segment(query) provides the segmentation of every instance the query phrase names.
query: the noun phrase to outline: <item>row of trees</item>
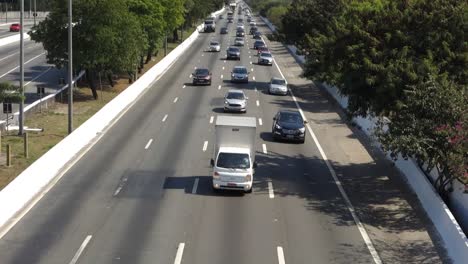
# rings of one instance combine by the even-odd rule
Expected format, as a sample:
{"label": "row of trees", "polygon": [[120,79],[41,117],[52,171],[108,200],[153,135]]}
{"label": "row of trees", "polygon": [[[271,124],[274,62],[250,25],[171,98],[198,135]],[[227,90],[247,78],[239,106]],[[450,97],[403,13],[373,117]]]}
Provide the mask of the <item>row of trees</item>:
{"label": "row of trees", "polygon": [[438,192],[444,195],[451,189],[451,184],[455,177],[468,183],[468,46],[466,37],[468,12],[468,1],[454,0],[293,0],[282,20],[282,27],[285,37],[296,44],[306,55],[307,61],[304,74],[307,78],[337,86],[341,93],[349,98],[349,113],[353,116],[375,116],[380,120],[376,134],[385,149],[395,158],[401,155],[405,158],[411,157],[427,165],[429,170],[436,168],[440,176],[435,182]]}
{"label": "row of trees", "polygon": [[[112,74],[117,73],[128,73],[131,79],[135,78],[136,70],[141,70],[144,63],[148,63],[153,55],[162,47],[165,37],[170,34],[175,42],[178,38],[178,30],[192,25],[198,20],[206,17],[209,13],[222,7],[225,0],[73,0],[73,63],[74,68],[86,70],[88,81],[93,92],[94,99],[98,97],[94,81],[97,73],[103,73],[107,78],[110,84],[113,85]],[[68,19],[67,15],[68,1],[56,0],[49,0],[49,16],[30,31],[31,39],[42,44],[47,52],[47,61],[59,68],[65,67],[68,60],[67,49]]]}
{"label": "row of trees", "polygon": [[258,12],[262,16],[267,18],[276,26],[280,28],[282,24],[282,17],[287,13],[288,7],[292,0],[246,0],[246,2],[250,7]]}

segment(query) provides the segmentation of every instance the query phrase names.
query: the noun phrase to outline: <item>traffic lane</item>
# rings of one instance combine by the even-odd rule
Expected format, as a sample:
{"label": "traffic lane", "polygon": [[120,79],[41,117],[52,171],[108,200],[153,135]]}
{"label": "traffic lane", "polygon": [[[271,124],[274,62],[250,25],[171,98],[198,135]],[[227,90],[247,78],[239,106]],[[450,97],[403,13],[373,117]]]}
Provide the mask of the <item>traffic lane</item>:
{"label": "traffic lane", "polygon": [[[113,193],[117,187],[122,174],[118,172],[119,164],[124,167],[133,160],[127,157],[138,157],[133,151],[132,147],[124,148],[131,142],[138,139],[132,135],[145,119],[152,118],[145,112],[156,107],[158,104],[165,101],[165,93],[172,90],[163,85],[159,86],[157,82],[154,87],[147,92],[155,93],[155,96],[142,96],[138,105],[149,105],[146,109],[134,106],[123,116],[124,121],[118,122],[113,128],[109,130],[105,137],[68,171],[65,176],[2,240],[1,250],[4,257],[5,263],[16,263],[21,262],[38,263],[40,256],[49,255],[50,259],[41,258],[46,263],[53,263],[56,257],[63,264],[63,255],[54,256],[52,252],[69,256],[77,248],[88,231],[93,229],[93,224],[100,221],[103,213],[108,206],[103,202]],[[178,73],[184,69],[186,64],[193,59],[187,57],[176,62],[172,72]],[[121,152],[114,150],[116,146],[127,151]],[[112,172],[114,163],[117,170],[115,176]],[[173,83],[166,75],[166,83]],[[198,49],[204,44],[199,40]],[[88,227],[83,227],[83,223],[88,223]],[[61,250],[52,250],[59,247]],[[136,153],[142,149],[134,150]]]}
{"label": "traffic lane", "polygon": [[[6,62],[9,58],[13,57],[13,59],[17,59],[16,65],[19,65],[19,50],[20,52],[19,41],[18,43],[14,43],[3,46],[0,47],[0,63],[1,63],[0,67],[3,67],[7,65],[5,64],[10,64],[10,62]],[[43,50],[42,45],[43,44],[32,42],[34,41],[28,40],[24,42],[24,51],[27,52],[31,52],[31,50]]]}
{"label": "traffic lane", "polygon": [[[431,224],[424,215],[423,211],[411,195],[407,194],[411,192],[391,165],[379,151],[374,149],[373,145],[362,132],[356,129],[349,129],[343,121],[336,106],[329,103],[328,96],[307,81],[305,85],[303,79],[295,77],[303,71],[286,51],[282,44],[273,42],[271,47],[279,52],[277,59],[278,63],[289,70],[284,72],[288,78],[296,97],[308,120],[314,121],[311,124],[325,152],[331,161],[332,165],[357,213],[380,256],[384,262],[401,263],[427,261],[433,263],[441,262],[440,256],[445,256],[444,249],[434,246],[429,232]],[[415,245],[419,245],[423,250],[424,254],[416,254],[410,249]],[[402,224],[401,219],[412,219],[412,221],[405,220]],[[331,124],[333,124],[333,130],[329,130]],[[327,212],[328,207],[322,209]],[[368,195],[362,196],[362,192]],[[388,248],[390,244],[395,246]]]}
{"label": "traffic lane", "polygon": [[[0,39],[2,38],[11,36],[19,34],[19,32],[10,32],[10,27],[12,23],[8,25],[4,25],[0,26]],[[34,24],[33,22],[25,22],[24,31],[26,34],[29,30],[30,31]],[[19,21],[17,22],[13,22],[15,23],[19,23]]]}
{"label": "traffic lane", "polygon": [[[42,70],[37,67],[48,67],[46,60],[45,51],[39,45],[34,45],[26,49],[24,55],[25,73],[32,72],[35,70]],[[19,53],[14,53],[1,58],[0,57],[1,62],[0,69],[0,80],[4,80],[11,81],[20,79],[13,73],[19,72]]]}

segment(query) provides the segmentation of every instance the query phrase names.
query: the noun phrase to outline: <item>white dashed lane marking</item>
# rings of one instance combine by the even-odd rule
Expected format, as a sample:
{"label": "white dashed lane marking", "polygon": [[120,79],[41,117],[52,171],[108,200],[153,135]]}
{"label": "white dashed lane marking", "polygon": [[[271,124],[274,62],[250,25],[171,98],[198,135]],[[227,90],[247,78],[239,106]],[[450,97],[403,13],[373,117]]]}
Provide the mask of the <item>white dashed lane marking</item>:
{"label": "white dashed lane marking", "polygon": [[165,122],[168,117],[167,113],[163,118],[162,121],[163,122]]}
{"label": "white dashed lane marking", "polygon": [[208,145],[208,141],[205,141],[203,147],[203,151],[204,153],[207,149]]}

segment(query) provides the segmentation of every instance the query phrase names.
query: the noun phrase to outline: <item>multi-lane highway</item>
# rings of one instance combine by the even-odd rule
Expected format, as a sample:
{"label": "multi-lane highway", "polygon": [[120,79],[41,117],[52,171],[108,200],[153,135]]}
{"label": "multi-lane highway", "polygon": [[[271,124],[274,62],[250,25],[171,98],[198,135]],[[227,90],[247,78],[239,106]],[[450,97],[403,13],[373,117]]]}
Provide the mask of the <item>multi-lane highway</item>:
{"label": "multi-lane highway", "polygon": [[[235,23],[229,26],[229,35],[219,35],[219,28],[228,22],[219,19],[216,33],[202,34],[178,61],[106,133],[63,177],[0,241],[0,263],[191,263],[195,264],[248,263],[441,263],[440,252],[434,245],[430,227],[409,195],[393,179],[396,173],[385,161],[376,158],[358,131],[350,129],[340,118],[337,111],[317,88],[299,77],[299,67],[280,43],[266,41],[277,61],[272,67],[256,65],[256,51],[252,49],[253,39],[247,34],[240,61],[226,61],[224,51],[235,39]],[[223,113],[223,95],[231,88],[243,89],[249,97],[247,115],[257,118],[257,160],[259,164],[254,179],[253,193],[212,192],[209,161],[212,155],[215,117]],[[273,142],[271,138],[272,117],[281,108],[297,109],[299,105],[310,124],[305,144]],[[271,77],[280,77],[284,74],[297,97],[269,95],[266,90]],[[208,67],[213,73],[212,86],[192,86],[190,76],[196,67]],[[249,84],[234,84],[230,82],[230,71],[236,65],[246,65],[251,72]],[[205,52],[211,39],[220,41],[223,50],[219,53]]]}
{"label": "multi-lane highway", "polygon": [[[53,65],[47,64],[45,51],[41,43],[36,43],[28,38],[24,40],[25,84],[26,105],[40,98],[35,94],[37,93],[36,86],[39,85],[46,87],[46,93],[51,93],[60,87],[58,79],[65,76],[63,71],[56,69]],[[19,65],[20,63],[19,56],[20,50],[19,45],[19,41],[6,45],[0,46],[0,82],[10,82],[15,85],[19,85],[20,73]],[[14,36],[20,34],[17,32],[9,32],[9,24],[0,25],[0,44],[2,38]],[[33,25],[33,21],[28,21],[25,25],[24,31],[28,32]],[[13,111],[16,111],[19,106],[15,105]],[[2,112],[1,118],[3,121],[4,117]]]}

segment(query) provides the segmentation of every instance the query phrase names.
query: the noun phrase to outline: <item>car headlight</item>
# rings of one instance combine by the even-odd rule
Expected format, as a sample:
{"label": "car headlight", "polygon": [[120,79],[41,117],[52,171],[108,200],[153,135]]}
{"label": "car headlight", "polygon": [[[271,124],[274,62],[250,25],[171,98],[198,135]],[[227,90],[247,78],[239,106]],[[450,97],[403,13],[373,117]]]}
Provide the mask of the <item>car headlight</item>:
{"label": "car headlight", "polygon": [[282,129],[282,127],[280,125],[276,124],[275,123],[275,128],[278,129]]}
{"label": "car headlight", "polygon": [[299,128],[299,130],[301,134],[305,132],[305,127],[301,128]]}
{"label": "car headlight", "polygon": [[252,176],[253,175],[249,174],[245,176],[245,181],[248,182],[252,180]]}
{"label": "car headlight", "polygon": [[229,104],[229,102],[227,101],[225,101],[224,104]]}

